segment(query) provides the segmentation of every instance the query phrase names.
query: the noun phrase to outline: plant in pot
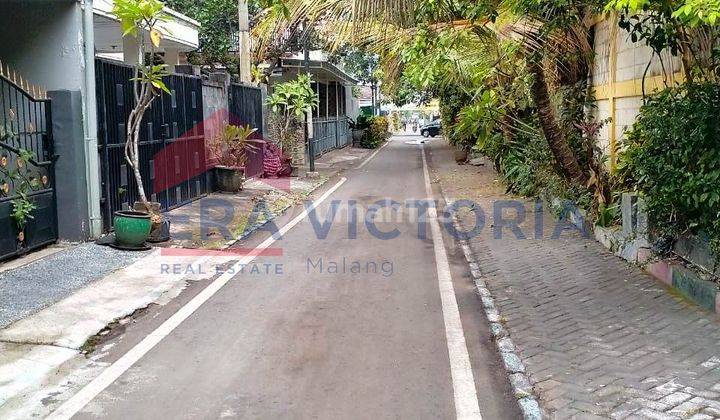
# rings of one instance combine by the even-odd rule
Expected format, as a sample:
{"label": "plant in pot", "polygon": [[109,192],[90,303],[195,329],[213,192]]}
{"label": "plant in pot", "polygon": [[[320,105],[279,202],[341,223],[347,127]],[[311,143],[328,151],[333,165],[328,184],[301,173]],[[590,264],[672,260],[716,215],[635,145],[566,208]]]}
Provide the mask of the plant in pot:
{"label": "plant in pot", "polygon": [[370,126],[370,117],[365,114],[360,114],[355,121],[350,120],[350,127],[354,146],[359,145],[366,133]]}
{"label": "plant in pot", "polygon": [[244,181],[244,167],[248,159],[248,152],[255,150],[257,146],[253,145],[250,137],[258,130],[248,126],[243,126],[227,125],[210,145],[210,152],[216,163],[214,170],[218,187],[220,191],[234,193],[242,190]]}
{"label": "plant in pot", "polygon": [[[131,169],[136,182],[139,200],[131,211],[119,211],[115,213],[113,222],[117,246],[130,249],[143,248],[152,231],[161,236],[167,224],[160,212],[160,204],[150,202],[146,195],[140,170],[139,155],[139,143],[142,120],[153,100],[163,92],[170,93],[162,78],[168,74],[166,65],[155,65],[152,59],[160,45],[163,35],[158,28],[158,23],[168,19],[162,2],[157,0],[115,0],[112,14],[120,20],[124,37],[136,37],[138,48],[138,62],[134,64],[133,90],[134,105],[128,117],[126,128],[125,159]],[[146,33],[149,38],[149,52],[146,45]]]}
{"label": "plant in pot", "polygon": [[299,74],[296,79],[275,85],[272,93],[266,100],[276,118],[274,120],[278,122],[275,126],[276,136],[275,141],[286,155],[291,157],[294,166],[304,164],[305,148],[305,138],[303,124],[306,119],[319,104],[319,98],[312,88],[312,80],[309,74]]}

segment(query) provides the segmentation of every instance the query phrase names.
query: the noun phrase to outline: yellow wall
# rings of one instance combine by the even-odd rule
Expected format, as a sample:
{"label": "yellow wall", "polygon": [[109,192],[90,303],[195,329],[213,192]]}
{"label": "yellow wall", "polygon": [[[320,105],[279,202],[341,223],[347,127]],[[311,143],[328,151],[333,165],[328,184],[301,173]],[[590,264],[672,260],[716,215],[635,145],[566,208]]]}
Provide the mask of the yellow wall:
{"label": "yellow wall", "polygon": [[646,94],[682,81],[680,73],[681,65],[680,60],[666,52],[661,53],[662,61],[657,55],[653,56],[651,49],[642,43],[632,43],[628,33],[618,27],[617,16],[598,21],[595,25],[595,59],[592,71],[592,81],[596,104],[593,114],[598,121],[610,119],[601,131],[598,137],[601,146],[608,156],[611,168],[615,168],[618,146],[627,128],[633,124],[642,102],[643,84],[642,76],[648,68],[644,84]]}

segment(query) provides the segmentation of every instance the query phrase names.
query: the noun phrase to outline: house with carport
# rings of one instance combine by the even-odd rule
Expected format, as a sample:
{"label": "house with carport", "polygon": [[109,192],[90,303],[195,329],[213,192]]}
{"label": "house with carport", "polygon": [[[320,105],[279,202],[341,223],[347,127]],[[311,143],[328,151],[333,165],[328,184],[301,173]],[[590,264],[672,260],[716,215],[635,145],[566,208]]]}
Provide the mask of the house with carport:
{"label": "house with carport", "polygon": [[[109,229],[108,222],[122,189],[133,190],[126,168],[116,152],[120,129],[129,109],[131,69],[123,62],[135,62],[138,58],[135,38],[123,37],[119,21],[111,14],[112,0],[1,0],[0,6],[0,59],[0,121],[3,136],[0,140],[0,178],[3,191],[0,197],[0,260],[59,239],[74,241],[93,239]],[[174,93],[155,104],[143,141],[147,145],[150,163],[143,171],[153,176],[152,157],[156,151],[182,137],[197,142],[203,133],[191,134],[202,121],[202,88],[199,76],[186,74],[171,76],[170,84]],[[197,49],[199,23],[180,13],[166,8],[169,19],[160,25],[164,35],[158,55],[174,71],[179,71],[186,52]],[[11,219],[13,204],[21,192],[34,199],[37,207],[33,218],[28,218],[21,242]],[[186,180],[171,194],[163,191],[165,203],[179,204],[201,193],[195,180]],[[180,167],[180,178],[192,172],[189,161],[198,156],[170,156]],[[27,180],[19,180],[15,168],[25,163]],[[23,159],[21,152],[33,157]]]}

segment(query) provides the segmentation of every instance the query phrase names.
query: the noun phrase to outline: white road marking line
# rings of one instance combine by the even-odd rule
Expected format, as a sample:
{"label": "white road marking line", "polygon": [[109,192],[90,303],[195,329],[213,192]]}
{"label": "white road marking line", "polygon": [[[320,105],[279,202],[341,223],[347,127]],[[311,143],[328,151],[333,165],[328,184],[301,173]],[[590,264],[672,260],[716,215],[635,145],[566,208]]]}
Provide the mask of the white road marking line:
{"label": "white road marking line", "polygon": [[[436,208],[432,205],[428,210],[431,228],[441,300],[452,377],[456,415],[457,419],[482,419],[481,415],[473,373],[455,294],[447,255]],[[426,156],[425,148],[421,144],[425,189],[428,200],[432,200],[432,191]]]}
{"label": "white road marking line", "polygon": [[366,165],[385,147],[390,143],[390,139],[378,149],[374,152],[359,165],[356,169],[361,169]]}
{"label": "white road marking line", "polygon": [[[233,270],[229,270],[215,280],[207,287],[119,359],[107,368],[76,394],[65,402],[46,418],[55,420],[64,419],[69,419],[80,411],[98,395],[115,381],[166,337],[224,286],[227,282],[239,272],[240,268],[257,258],[257,253],[270,247],[277,240],[271,236],[256,247],[252,255],[243,257],[235,265]],[[348,180],[342,177],[337,183],[296,217],[281,228],[278,233],[283,236],[306,217],[310,211],[319,205]]]}

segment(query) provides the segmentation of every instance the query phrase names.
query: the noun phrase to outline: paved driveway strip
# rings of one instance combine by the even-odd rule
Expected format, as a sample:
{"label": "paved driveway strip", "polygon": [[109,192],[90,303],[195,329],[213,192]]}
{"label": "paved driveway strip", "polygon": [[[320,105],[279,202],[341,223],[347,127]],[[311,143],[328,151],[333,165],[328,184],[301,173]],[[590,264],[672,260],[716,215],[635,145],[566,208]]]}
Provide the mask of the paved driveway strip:
{"label": "paved driveway strip", "polygon": [[[357,225],[347,220],[347,202],[354,199],[359,209],[388,198],[404,204],[406,200],[425,199],[421,149],[395,140],[362,169],[351,171],[346,182],[317,211],[317,224],[305,219],[272,246],[282,249],[282,257],[265,256],[257,258],[83,409],[76,418],[103,416],[111,418],[207,418],[230,417],[257,418],[453,418],[456,414],[454,390],[432,236],[419,239],[417,222],[408,218],[380,220],[375,225],[380,233],[397,229],[400,237],[384,240],[370,233],[361,216]],[[465,333],[481,413],[487,418],[517,418],[518,413],[487,332],[476,328],[485,322],[474,295],[468,295],[467,267],[451,255],[449,263],[463,325],[473,326]],[[325,235],[321,232],[333,200],[341,200],[335,219]],[[360,271],[355,273],[353,262],[359,262]],[[358,227],[353,240],[352,226]]]}
{"label": "paved driveway strip", "polygon": [[109,247],[103,247],[90,242],[79,246],[69,247],[47,257],[23,266],[0,273],[0,329],[65,298],[82,287],[134,262],[147,255],[147,252],[129,253],[115,250]]}

